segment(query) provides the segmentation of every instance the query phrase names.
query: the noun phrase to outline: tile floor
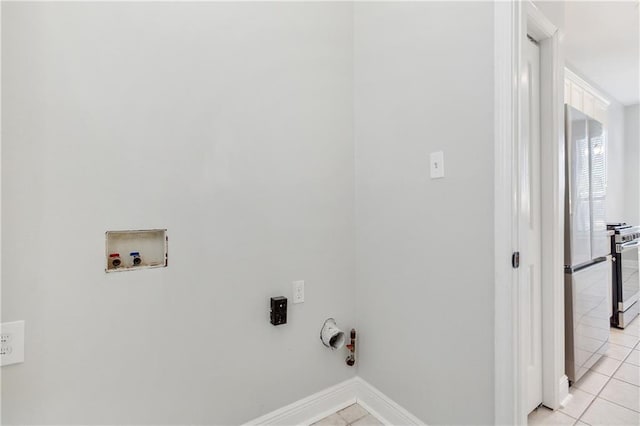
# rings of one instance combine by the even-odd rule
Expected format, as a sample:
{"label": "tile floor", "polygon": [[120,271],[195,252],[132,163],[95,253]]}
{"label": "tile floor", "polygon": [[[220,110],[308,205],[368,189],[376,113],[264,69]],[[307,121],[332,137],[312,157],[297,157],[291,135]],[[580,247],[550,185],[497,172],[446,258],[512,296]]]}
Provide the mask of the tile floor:
{"label": "tile floor", "polygon": [[312,426],[366,426],[383,425],[383,423],[379,421],[358,404],[353,404],[313,424]]}
{"label": "tile floor", "polygon": [[[527,423],[531,426],[537,425],[606,426],[640,426],[640,319],[636,318],[625,330],[611,329],[610,347],[604,357],[600,360],[577,382],[570,389],[571,399],[562,407],[555,412],[544,407],[540,407],[529,415]],[[383,424],[356,403],[313,424],[312,426],[371,426]]]}
{"label": "tile floor", "polygon": [[541,406],[528,416],[528,425],[547,425],[636,426],[640,425],[640,319],[636,318],[628,327],[623,330],[612,328],[612,332],[609,349],[603,358],[596,363],[583,377],[570,388],[571,399],[556,412]]}

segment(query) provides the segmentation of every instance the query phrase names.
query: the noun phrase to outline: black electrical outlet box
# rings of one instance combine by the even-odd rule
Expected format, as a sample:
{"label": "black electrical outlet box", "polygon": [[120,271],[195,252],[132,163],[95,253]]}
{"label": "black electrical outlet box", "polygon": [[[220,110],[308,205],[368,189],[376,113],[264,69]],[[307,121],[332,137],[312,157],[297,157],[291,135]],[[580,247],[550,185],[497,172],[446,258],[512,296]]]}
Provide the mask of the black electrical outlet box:
{"label": "black electrical outlet box", "polygon": [[275,326],[287,323],[287,298],[282,296],[277,297],[271,297],[271,314],[270,318],[271,320],[271,324]]}

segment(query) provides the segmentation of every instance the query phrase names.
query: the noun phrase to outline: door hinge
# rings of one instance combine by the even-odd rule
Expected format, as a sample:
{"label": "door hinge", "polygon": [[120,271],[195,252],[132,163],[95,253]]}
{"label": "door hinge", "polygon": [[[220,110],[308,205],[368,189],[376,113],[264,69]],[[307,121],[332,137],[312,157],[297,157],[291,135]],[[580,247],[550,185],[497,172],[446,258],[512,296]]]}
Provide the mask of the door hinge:
{"label": "door hinge", "polygon": [[519,251],[517,251],[512,254],[512,266],[514,269],[518,269],[520,265],[520,255]]}

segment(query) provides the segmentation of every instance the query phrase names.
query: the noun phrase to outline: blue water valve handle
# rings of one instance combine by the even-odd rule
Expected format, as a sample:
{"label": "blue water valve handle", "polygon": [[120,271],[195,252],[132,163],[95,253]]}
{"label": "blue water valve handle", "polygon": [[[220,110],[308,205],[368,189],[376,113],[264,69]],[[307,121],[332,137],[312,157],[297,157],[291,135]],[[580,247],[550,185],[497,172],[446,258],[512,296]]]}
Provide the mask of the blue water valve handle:
{"label": "blue water valve handle", "polygon": [[136,251],[137,252],[131,252],[130,255],[131,256],[133,257],[133,264],[134,266],[138,266],[141,264],[141,260],[140,253]]}

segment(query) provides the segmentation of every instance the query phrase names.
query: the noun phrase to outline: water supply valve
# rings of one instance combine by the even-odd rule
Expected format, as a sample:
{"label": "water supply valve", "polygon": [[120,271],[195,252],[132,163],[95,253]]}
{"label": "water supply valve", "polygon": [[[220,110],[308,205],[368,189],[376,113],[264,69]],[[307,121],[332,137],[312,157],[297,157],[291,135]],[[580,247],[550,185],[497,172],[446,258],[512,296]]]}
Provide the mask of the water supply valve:
{"label": "water supply valve", "polygon": [[109,263],[112,268],[117,268],[122,265],[121,264],[120,254],[118,253],[111,253],[109,256]]}
{"label": "water supply valve", "polygon": [[347,349],[349,350],[349,354],[346,359],[346,363],[348,366],[352,366],[355,364],[356,360],[356,331],[355,329],[351,329],[350,333],[350,337],[351,343],[346,345]]}
{"label": "water supply valve", "polygon": [[133,266],[137,266],[141,265],[142,260],[139,252],[131,252],[130,255],[132,258],[132,262]]}

